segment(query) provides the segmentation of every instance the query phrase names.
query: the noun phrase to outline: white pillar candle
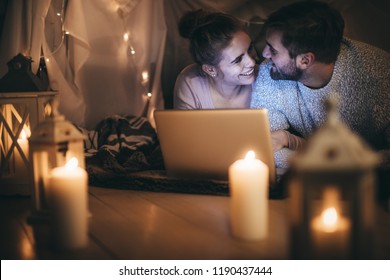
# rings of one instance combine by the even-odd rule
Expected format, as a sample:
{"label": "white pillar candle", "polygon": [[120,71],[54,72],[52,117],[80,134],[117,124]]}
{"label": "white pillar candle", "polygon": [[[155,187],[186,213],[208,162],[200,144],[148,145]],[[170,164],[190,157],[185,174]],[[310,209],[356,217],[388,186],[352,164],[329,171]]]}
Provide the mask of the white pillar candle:
{"label": "white pillar candle", "polygon": [[268,233],[268,206],[269,170],[268,166],[261,161],[256,159],[253,151],[249,151],[245,159],[238,160],[229,167],[229,188],[231,199],[231,224],[233,236],[241,239],[252,240],[257,240],[265,238]]}
{"label": "white pillar candle", "polygon": [[54,246],[61,249],[70,249],[83,247],[87,245],[88,241],[88,211],[87,207],[88,179],[87,172],[83,169],[77,166],[77,159],[72,157],[65,166],[54,168],[50,173],[48,180],[48,202],[51,215],[52,235]]}

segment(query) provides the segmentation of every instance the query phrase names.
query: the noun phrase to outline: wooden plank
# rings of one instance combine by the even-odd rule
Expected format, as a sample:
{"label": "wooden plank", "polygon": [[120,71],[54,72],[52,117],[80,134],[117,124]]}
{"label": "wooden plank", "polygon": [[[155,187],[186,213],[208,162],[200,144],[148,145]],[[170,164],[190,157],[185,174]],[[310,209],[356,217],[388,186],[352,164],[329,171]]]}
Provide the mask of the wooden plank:
{"label": "wooden plank", "polygon": [[257,258],[265,259],[284,259],[288,257],[288,247],[287,222],[285,210],[286,203],[281,200],[269,200],[268,237],[262,241],[248,241],[238,240],[232,236],[231,229],[230,218],[229,197],[208,195],[173,194],[161,193],[141,193],[146,199],[150,200],[185,220],[196,226],[212,232],[217,235],[221,235],[230,239],[241,247],[243,252],[250,250],[255,252]]}
{"label": "wooden plank", "polygon": [[0,196],[0,223],[1,227],[0,242],[0,255],[1,259],[13,260],[14,259],[24,260],[29,259],[34,259],[36,256],[34,248],[33,239],[26,222],[26,217],[29,215],[30,205],[28,197],[18,196]]}
{"label": "wooden plank", "polygon": [[[288,259],[288,240],[287,207],[288,200],[269,200],[269,237],[262,241],[242,241],[231,236],[229,214],[229,197],[225,196],[148,192],[94,187],[89,187],[89,205],[92,216],[89,221],[90,241],[87,248],[63,252],[54,251],[49,245],[50,236],[47,226],[32,226],[26,222],[31,210],[30,198],[15,196],[0,196],[0,222],[1,226],[0,243],[0,259],[165,259]],[[388,211],[378,206],[375,227],[375,259],[390,259],[390,217]]]}
{"label": "wooden plank", "polygon": [[1,226],[0,245],[0,253],[1,259],[29,260],[30,259],[111,259],[110,255],[98,244],[91,239],[87,247],[82,249],[63,251],[58,251],[53,248],[50,243],[50,237],[49,226],[44,224],[39,224],[29,225],[28,218],[31,214],[31,202],[29,197],[15,196],[0,196],[0,222]]}
{"label": "wooden plank", "polygon": [[[248,242],[235,239],[229,233],[228,208],[228,197],[145,192],[136,191],[95,188],[90,188],[93,199],[91,211],[94,215],[92,224],[92,234],[114,252],[117,258],[144,259],[248,259],[281,258],[285,257],[285,251],[280,249],[284,242],[273,251],[266,240],[262,241]],[[99,224],[105,224],[107,228],[102,228]]]}

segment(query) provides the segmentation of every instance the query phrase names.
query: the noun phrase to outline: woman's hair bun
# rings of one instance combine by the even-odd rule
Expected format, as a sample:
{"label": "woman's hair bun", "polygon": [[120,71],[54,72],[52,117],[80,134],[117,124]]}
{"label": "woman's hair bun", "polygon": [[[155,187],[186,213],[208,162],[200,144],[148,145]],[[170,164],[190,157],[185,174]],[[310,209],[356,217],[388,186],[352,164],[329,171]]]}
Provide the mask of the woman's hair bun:
{"label": "woman's hair bun", "polygon": [[204,26],[206,17],[210,14],[209,13],[201,9],[197,10],[188,12],[182,16],[178,24],[180,37],[181,36],[184,38],[191,38],[192,36],[200,27]]}

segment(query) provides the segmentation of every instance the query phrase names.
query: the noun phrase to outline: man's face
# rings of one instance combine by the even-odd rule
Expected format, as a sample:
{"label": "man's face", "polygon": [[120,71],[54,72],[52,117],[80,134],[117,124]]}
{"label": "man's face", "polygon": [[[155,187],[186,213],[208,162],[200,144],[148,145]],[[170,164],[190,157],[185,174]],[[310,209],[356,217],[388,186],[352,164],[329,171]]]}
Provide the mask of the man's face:
{"label": "man's face", "polygon": [[272,67],[270,73],[271,78],[275,80],[291,80],[298,81],[302,77],[303,71],[297,67],[296,60],[295,58],[291,58],[289,54],[287,49],[282,45],[281,40],[282,36],[281,32],[277,31],[269,30],[266,35],[266,45],[262,53],[263,57],[272,61]]}

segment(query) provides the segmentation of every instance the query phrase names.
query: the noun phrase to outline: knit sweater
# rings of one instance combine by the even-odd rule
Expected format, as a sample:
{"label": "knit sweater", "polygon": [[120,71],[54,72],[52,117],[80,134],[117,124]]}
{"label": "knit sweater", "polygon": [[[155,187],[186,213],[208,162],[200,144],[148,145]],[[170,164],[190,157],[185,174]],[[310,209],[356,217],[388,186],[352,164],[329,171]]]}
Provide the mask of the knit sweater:
{"label": "knit sweater", "polygon": [[[309,88],[299,82],[283,80],[273,80],[269,75],[273,63],[267,59],[260,65],[259,74],[253,86],[251,108],[268,108],[271,130],[286,129],[291,129],[304,138],[308,138],[315,130],[323,124],[326,119],[326,113],[324,105],[324,100],[333,95],[337,96],[339,101],[339,111],[340,119],[353,131],[359,135],[375,150],[388,150],[383,152],[387,154],[390,149],[390,54],[384,51],[364,43],[344,38],[341,45],[341,50],[335,65],[332,77],[328,84],[322,88],[316,89]],[[281,167],[286,167],[285,157],[290,155],[291,151],[280,151],[275,154],[276,163]]]}
{"label": "knit sweater", "polygon": [[178,76],[175,84],[174,93],[174,108],[177,109],[215,109],[215,107],[211,95],[211,90],[208,78],[200,75],[197,64],[191,64],[182,70]]}

